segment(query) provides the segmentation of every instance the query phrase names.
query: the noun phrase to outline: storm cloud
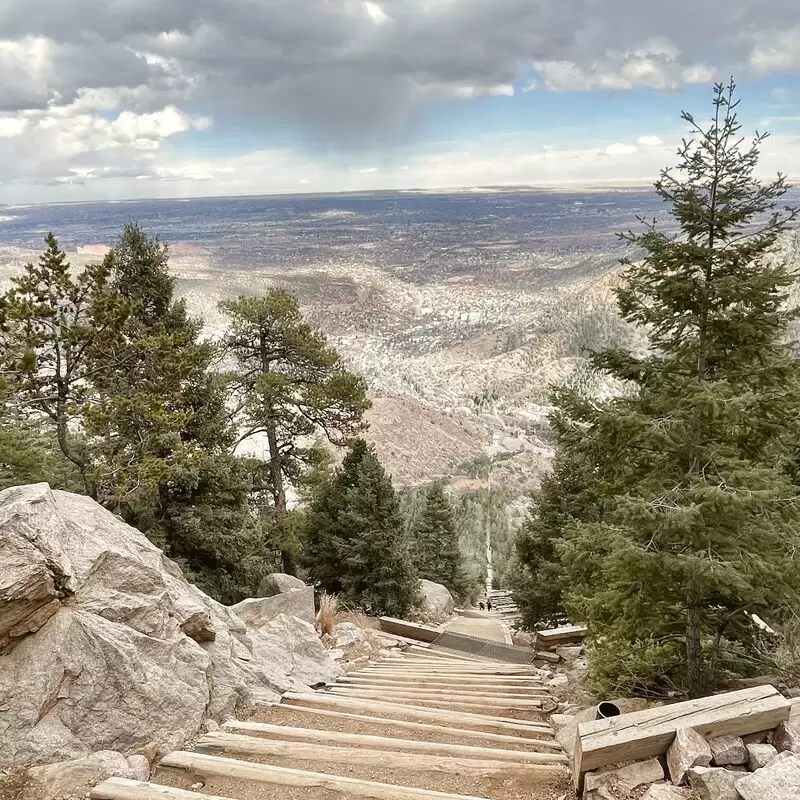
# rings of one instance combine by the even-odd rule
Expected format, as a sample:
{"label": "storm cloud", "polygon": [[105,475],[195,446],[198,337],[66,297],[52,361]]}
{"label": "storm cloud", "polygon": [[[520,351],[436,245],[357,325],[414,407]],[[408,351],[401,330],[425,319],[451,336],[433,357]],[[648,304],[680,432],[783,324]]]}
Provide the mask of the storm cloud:
{"label": "storm cloud", "polygon": [[[3,0],[0,21],[0,180],[12,180],[25,174],[44,179],[80,180],[91,174],[156,176],[151,152],[172,135],[222,122],[246,119],[264,128],[288,125],[322,147],[356,148],[401,134],[419,111],[443,99],[459,100],[524,91],[625,91],[641,86],[670,91],[724,77],[733,72],[743,79],[800,69],[800,8],[795,0],[545,0],[80,0]],[[87,167],[88,152],[101,154]]]}

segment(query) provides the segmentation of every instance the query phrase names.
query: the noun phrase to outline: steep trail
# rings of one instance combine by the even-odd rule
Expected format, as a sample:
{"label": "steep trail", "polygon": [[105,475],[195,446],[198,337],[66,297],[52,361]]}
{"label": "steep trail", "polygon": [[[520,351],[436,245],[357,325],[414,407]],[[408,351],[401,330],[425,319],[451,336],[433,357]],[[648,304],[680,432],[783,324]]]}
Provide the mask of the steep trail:
{"label": "steep trail", "polygon": [[[537,669],[417,647],[398,656],[388,657],[311,692],[285,694],[279,703],[264,703],[249,720],[234,720],[201,737],[192,748],[167,755],[158,765],[149,784],[110,778],[91,792],[93,800],[283,800],[330,800],[335,797],[361,797],[373,800],[463,800],[474,797],[489,800],[555,800],[570,789],[566,755],[554,737],[548,714],[555,704]],[[502,626],[494,620],[473,619],[470,633],[480,628],[502,637]]]}

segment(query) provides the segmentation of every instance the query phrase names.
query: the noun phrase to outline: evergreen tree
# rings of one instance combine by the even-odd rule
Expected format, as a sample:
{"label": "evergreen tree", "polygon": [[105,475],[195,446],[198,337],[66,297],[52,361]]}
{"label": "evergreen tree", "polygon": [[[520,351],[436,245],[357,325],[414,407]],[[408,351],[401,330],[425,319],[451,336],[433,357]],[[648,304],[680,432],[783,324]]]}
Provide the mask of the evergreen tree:
{"label": "evergreen tree", "polygon": [[343,523],[348,491],[356,486],[361,464],[370,447],[365,440],[358,438],[351,443],[339,469],[327,476],[317,476],[303,530],[301,563],[320,587],[330,594],[343,592],[343,567],[355,533]]}
{"label": "evergreen tree", "polygon": [[739,134],[733,83],[715,89],[713,121],[706,130],[685,112],[683,118],[698,138],[681,146],[678,170],[665,170],[656,185],[680,230],[674,235],[659,230],[654,222],[626,239],[643,250],[641,260],[629,262],[618,297],[622,317],[648,331],[652,350],[645,358],[617,349],[599,354],[594,363],[613,377],[630,382],[631,393],[602,404],[576,402],[570,413],[575,431],[588,441],[602,485],[615,488],[599,521],[574,523],[561,547],[570,589],[566,602],[574,617],[588,621],[594,652],[592,671],[595,684],[617,690],[661,691],[676,687],[695,697],[714,688],[726,671],[741,669],[758,634],[747,613],[769,618],[773,609],[797,604],[800,598],[798,493],[781,467],[790,439],[796,439],[800,396],[796,361],[783,341],[791,313],[784,304],[794,277],[770,251],[797,211],[776,211],[787,186],[783,175],[765,185],[755,177],[762,135],[748,144]]}
{"label": "evergreen tree", "polygon": [[458,538],[455,526],[454,512],[445,494],[442,482],[437,480],[430,485],[425,493],[423,509],[411,532],[416,568],[420,578],[441,583],[458,595],[463,595],[468,589],[465,578]]}
{"label": "evergreen tree", "polygon": [[[566,588],[558,544],[572,525],[581,522],[600,521],[602,514],[604,488],[610,496],[613,492],[602,485],[590,444],[582,434],[582,430],[573,427],[575,419],[562,412],[553,414],[550,421],[556,440],[557,450],[551,471],[545,475],[539,488],[534,494],[526,521],[516,533],[514,543],[516,556],[511,575],[513,597],[521,613],[523,626],[533,631],[537,626],[555,624],[565,615],[563,595]],[[555,403],[577,410],[570,402],[568,391],[556,394]]]}
{"label": "evergreen tree", "polygon": [[342,595],[345,601],[358,605],[371,614],[404,616],[417,600],[418,579],[414,569],[408,540],[396,493],[373,449],[369,448],[364,454],[358,467],[354,485],[346,490],[344,508],[340,516],[342,529],[348,533],[349,542],[344,551],[342,582]]}
{"label": "evergreen tree", "polygon": [[90,265],[79,272],[74,271],[54,235],[48,234],[45,239],[46,247],[37,264],[27,263],[21,276],[12,278],[10,289],[3,298],[2,359],[7,403],[33,423],[39,420],[52,426],[57,444],[64,458],[76,468],[83,491],[95,498],[98,492],[92,470],[92,455],[87,446],[84,418],[93,400],[93,383],[102,369],[124,369],[127,365],[119,347],[121,331],[130,309],[112,288],[109,281],[114,261],[109,255],[101,264]]}
{"label": "evergreen tree", "polygon": [[[313,462],[311,449],[303,445],[303,440],[322,433],[333,444],[341,446],[363,427],[362,416],[369,406],[364,381],[344,369],[338,355],[319,332],[315,331],[303,320],[296,297],[282,290],[273,288],[264,298],[241,297],[220,304],[231,323],[224,345],[238,368],[230,374],[230,385],[236,397],[236,417],[240,432],[238,444],[258,435],[266,437],[268,451],[269,487],[274,511],[276,535],[279,542],[285,538],[284,519],[287,510],[286,485],[297,481]],[[284,571],[294,572],[291,548],[282,548]]]}
{"label": "evergreen tree", "polygon": [[87,427],[95,439],[96,478],[101,500],[177,560],[203,589],[224,602],[236,602],[254,591],[267,566],[261,531],[250,509],[250,498],[257,463],[236,458],[230,453],[235,437],[228,418],[226,382],[214,369],[217,347],[201,338],[202,322],[189,316],[184,301],[173,298],[174,280],[169,274],[167,245],[150,236],[135,223],[126,225],[111,255],[113,287],[125,297],[131,312],[123,327],[116,357],[127,365],[124,370],[109,368],[98,371],[94,383],[98,395],[86,415]]}
{"label": "evergreen tree", "polygon": [[417,598],[417,578],[412,562],[409,540],[395,491],[372,447],[362,439],[356,439],[351,445],[342,465],[328,480],[319,485],[307,514],[302,561],[312,578],[327,592],[340,594],[345,601],[374,613],[405,614]]}

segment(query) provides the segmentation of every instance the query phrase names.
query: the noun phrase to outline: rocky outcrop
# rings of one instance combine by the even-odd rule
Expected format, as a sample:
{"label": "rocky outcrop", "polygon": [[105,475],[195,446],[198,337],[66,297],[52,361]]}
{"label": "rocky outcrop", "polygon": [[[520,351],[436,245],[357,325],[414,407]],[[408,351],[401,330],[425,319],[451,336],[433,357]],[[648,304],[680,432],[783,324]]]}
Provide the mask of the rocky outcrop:
{"label": "rocky outcrop", "polygon": [[454,600],[448,589],[444,585],[426,580],[420,580],[420,592],[421,602],[420,609],[426,614],[435,618],[448,616],[452,614],[454,609]]}
{"label": "rocky outcrop", "polygon": [[86,497],[51,490],[45,483],[0,491],[0,649],[0,767],[81,758],[100,749],[129,754],[154,742],[167,749],[179,746],[198,730],[204,718],[223,719],[238,709],[251,710],[257,698],[277,699],[284,690],[305,691],[309,686],[334,679],[341,671],[324,649],[312,625],[293,617],[280,616],[265,625],[248,627],[234,612],[211,599],[185,580],[179,568],[141,534]]}
{"label": "rocky outcrop", "polygon": [[283,573],[271,573],[263,578],[260,583],[255,597],[261,598],[272,597],[279,594],[305,588],[304,582],[294,576]]}
{"label": "rocky outcrop", "polygon": [[785,800],[800,797],[800,757],[788,752],[784,752],[772,759],[769,764],[748,775],[741,778],[736,784],[736,788],[743,800]]}

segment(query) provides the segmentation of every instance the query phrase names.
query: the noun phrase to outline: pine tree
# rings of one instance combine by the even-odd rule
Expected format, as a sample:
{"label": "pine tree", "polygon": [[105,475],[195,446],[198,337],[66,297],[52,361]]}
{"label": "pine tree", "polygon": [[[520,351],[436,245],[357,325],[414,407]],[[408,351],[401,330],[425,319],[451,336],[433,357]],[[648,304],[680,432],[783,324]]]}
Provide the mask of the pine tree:
{"label": "pine tree", "polygon": [[361,464],[370,447],[365,440],[358,438],[351,443],[339,469],[325,477],[319,476],[312,490],[311,501],[305,518],[301,548],[301,562],[311,576],[327,593],[336,594],[343,592],[343,566],[355,532],[345,527],[344,520],[348,492],[356,485]]}
{"label": "pine tree", "polygon": [[[302,441],[323,434],[333,445],[342,446],[363,427],[362,415],[369,407],[364,380],[345,370],[338,355],[319,332],[314,331],[302,318],[297,299],[285,291],[273,288],[264,298],[241,297],[221,304],[221,309],[229,318],[230,326],[224,346],[236,363],[236,370],[230,373],[230,386],[236,397],[236,417],[240,432],[238,444],[257,436],[265,436],[268,450],[269,488],[272,498],[278,541],[286,536],[283,519],[287,510],[286,485],[297,481],[313,462],[310,449]],[[284,571],[291,573],[294,569],[291,549],[282,550]]]}
{"label": "pine tree", "polygon": [[102,365],[123,370],[127,365],[119,350],[120,332],[128,317],[129,307],[109,285],[113,262],[109,257],[78,272],[74,271],[54,235],[48,234],[45,239],[46,247],[37,264],[27,264],[22,275],[12,279],[10,289],[3,298],[2,355],[5,391],[8,403],[32,422],[38,420],[51,425],[60,451],[78,472],[83,491],[96,498],[98,491],[92,472],[93,460],[87,445],[84,417],[93,401],[93,383]]}
{"label": "pine tree", "polygon": [[765,185],[755,177],[762,134],[749,143],[740,136],[733,83],[715,88],[713,121],[705,130],[689,113],[682,116],[697,138],[682,145],[677,171],[665,170],[655,186],[680,230],[674,235],[659,230],[655,222],[625,239],[642,249],[641,260],[629,261],[618,296],[622,318],[647,330],[652,352],[643,358],[622,350],[607,351],[594,358],[597,367],[630,384],[631,393],[602,404],[586,402],[572,414],[575,431],[586,439],[603,486],[615,487],[600,521],[572,525],[562,549],[569,587],[568,610],[588,622],[594,647],[593,676],[597,685],[618,690],[662,691],[676,687],[695,697],[712,689],[727,671],[740,669],[752,656],[753,639],[759,635],[747,613],[770,619],[773,609],[797,604],[800,597],[798,491],[788,480],[782,465],[791,439],[796,440],[800,398],[796,360],[783,338],[793,313],[786,309],[787,290],[794,278],[770,250],[798,212],[775,210],[788,187],[783,176]]}
{"label": "pine tree", "polygon": [[403,617],[417,600],[418,579],[412,563],[410,547],[397,497],[390,480],[372,449],[368,449],[361,460],[356,473],[354,485],[346,490],[344,508],[340,516],[342,529],[347,532],[350,540],[343,554],[342,595],[345,601],[355,604],[372,614]]}
{"label": "pine tree", "polygon": [[146,534],[172,558],[178,561],[201,587],[220,600],[231,604],[252,593],[268,567],[262,534],[249,506],[256,463],[236,458],[231,452],[235,437],[228,418],[226,382],[214,369],[218,348],[201,338],[202,322],[189,316],[184,301],[173,298],[174,280],[170,277],[167,245],[150,236],[135,223],[126,225],[110,256],[112,287],[125,298],[131,310],[113,356],[127,364],[123,371],[110,364],[95,375],[96,398],[86,415],[87,428],[94,438],[96,483],[103,503]]}
{"label": "pine tree", "polygon": [[420,578],[444,584],[449,589],[458,595],[463,595],[468,589],[464,572],[453,510],[445,494],[442,481],[435,481],[427,489],[421,514],[411,531],[416,568]]}

